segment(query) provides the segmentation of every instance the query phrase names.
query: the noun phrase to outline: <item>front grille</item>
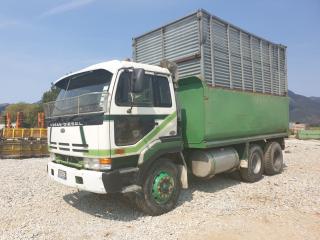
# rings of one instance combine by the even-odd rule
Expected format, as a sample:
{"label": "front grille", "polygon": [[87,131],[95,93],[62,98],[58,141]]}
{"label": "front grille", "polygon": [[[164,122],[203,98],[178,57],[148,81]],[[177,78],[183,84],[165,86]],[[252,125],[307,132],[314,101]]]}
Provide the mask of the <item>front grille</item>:
{"label": "front grille", "polygon": [[82,153],[86,153],[89,152],[88,148],[88,144],[82,144],[66,143],[60,142],[58,143],[54,142],[50,142],[50,143],[49,147],[52,149],[58,149],[64,151],[70,151]]}
{"label": "front grille", "polygon": [[68,148],[59,147],[59,150],[68,151],[70,151],[70,149]]}
{"label": "front grille", "polygon": [[59,142],[59,145],[64,146],[69,146],[69,143],[63,143]]}
{"label": "front grille", "polygon": [[86,149],[85,149],[73,149],[74,152],[85,152],[86,153],[90,151]]}
{"label": "front grille", "polygon": [[68,156],[60,154],[55,154],[55,161],[64,165],[70,166],[78,168],[82,168],[83,166],[83,158],[80,157]]}
{"label": "front grille", "polygon": [[84,147],[84,148],[88,147],[88,144],[72,144],[72,146],[77,147]]}

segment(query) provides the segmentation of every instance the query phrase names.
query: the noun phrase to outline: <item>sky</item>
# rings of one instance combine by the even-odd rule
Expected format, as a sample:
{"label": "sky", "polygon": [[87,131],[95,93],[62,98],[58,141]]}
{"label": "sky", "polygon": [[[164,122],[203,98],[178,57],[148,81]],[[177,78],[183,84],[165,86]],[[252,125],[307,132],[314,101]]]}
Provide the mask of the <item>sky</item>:
{"label": "sky", "polygon": [[261,37],[287,46],[289,89],[299,94],[310,96],[320,96],[320,0],[210,0],[78,0],[0,0],[0,103],[12,103],[22,101],[31,103],[39,101],[44,91],[48,90],[55,80],[66,74],[99,62],[115,59],[122,60],[132,56],[132,38],[177,19],[202,8],[219,17]]}

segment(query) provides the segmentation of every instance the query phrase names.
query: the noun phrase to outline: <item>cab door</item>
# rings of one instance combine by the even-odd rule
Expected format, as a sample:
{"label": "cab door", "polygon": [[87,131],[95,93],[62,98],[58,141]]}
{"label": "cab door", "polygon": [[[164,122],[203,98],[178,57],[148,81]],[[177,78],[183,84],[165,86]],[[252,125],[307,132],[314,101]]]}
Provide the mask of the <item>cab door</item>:
{"label": "cab door", "polygon": [[[173,136],[177,134],[177,127],[176,104],[174,96],[174,91],[172,82],[170,77],[166,75],[153,72],[146,72],[143,84],[143,88],[142,93],[131,95],[130,90],[130,79],[133,71],[127,69],[119,71],[117,82],[113,92],[110,113],[110,140],[112,157],[129,156],[138,156],[140,152],[155,141],[159,141],[160,137]],[[131,100],[133,98],[133,104]]]}

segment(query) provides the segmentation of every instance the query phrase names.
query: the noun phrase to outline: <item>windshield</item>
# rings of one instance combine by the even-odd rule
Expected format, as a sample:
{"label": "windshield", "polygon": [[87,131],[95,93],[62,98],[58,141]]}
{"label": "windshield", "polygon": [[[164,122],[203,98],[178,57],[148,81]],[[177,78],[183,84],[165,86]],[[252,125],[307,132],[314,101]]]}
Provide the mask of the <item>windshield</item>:
{"label": "windshield", "polygon": [[96,70],[94,71],[86,72],[74,75],[66,78],[58,82],[56,86],[60,91],[58,95],[57,100],[61,100],[67,98],[76,97],[85,94],[96,92],[103,92],[108,90],[112,75],[111,73],[105,70]]}
{"label": "windshield", "polygon": [[55,85],[59,91],[58,97],[55,102],[45,104],[45,110],[47,119],[48,118],[69,115],[73,115],[85,113],[95,112],[99,112],[103,111],[103,104],[106,97],[112,76],[112,73],[105,70],[101,69],[97,70],[81,73],[70,76],[59,81]]}

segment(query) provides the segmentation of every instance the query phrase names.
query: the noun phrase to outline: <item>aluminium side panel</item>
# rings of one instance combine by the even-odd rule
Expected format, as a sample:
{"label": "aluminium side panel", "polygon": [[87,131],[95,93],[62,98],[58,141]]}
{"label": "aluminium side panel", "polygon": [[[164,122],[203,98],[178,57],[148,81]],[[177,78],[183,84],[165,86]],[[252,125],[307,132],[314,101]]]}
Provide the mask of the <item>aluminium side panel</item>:
{"label": "aluminium side panel", "polygon": [[[211,52],[212,58],[211,65],[212,73],[206,75],[206,83],[214,83],[214,86],[218,87],[234,89],[252,92],[263,93],[277,95],[287,95],[288,90],[287,85],[286,52],[286,47],[266,40],[248,32],[213,15],[209,15],[211,23],[207,42],[211,42]],[[205,61],[205,65],[210,63]],[[204,66],[205,69],[210,67]],[[208,79],[211,75],[212,79]]]}
{"label": "aluminium side panel", "polygon": [[135,49],[135,53],[134,51],[136,61],[138,62],[142,62],[155,65],[158,65],[161,60],[163,59],[163,55],[162,51],[163,47],[162,40],[162,32],[160,28],[159,30],[155,31],[136,39],[134,43]]}
{"label": "aluminium side panel", "polygon": [[280,95],[287,95],[287,86],[286,47],[269,41],[248,32],[215,16],[210,14],[204,10],[199,10],[194,13],[134,39],[133,43],[134,53],[134,61],[158,65],[164,59],[176,62],[178,66],[179,79],[191,76],[198,76],[210,86],[265,94]]}
{"label": "aluminium side panel", "polygon": [[230,86],[230,68],[228,42],[228,29],[227,24],[221,22],[216,19],[212,19],[213,46],[214,56],[213,55],[214,62],[214,77],[213,81],[215,82],[215,86],[229,88]]}
{"label": "aluminium side panel", "polygon": [[213,78],[214,70],[214,66],[212,65],[213,59],[213,54],[211,46],[212,45],[211,38],[210,36],[213,34],[212,30],[210,27],[212,24],[212,22],[209,14],[203,14],[201,15],[202,19],[202,33],[201,35],[202,39],[201,43],[202,42],[201,46],[203,47],[203,57],[202,55],[203,72],[204,80],[207,81],[207,84],[214,86]]}
{"label": "aluminium side panel", "polygon": [[200,38],[200,19],[197,13],[195,13],[188,16],[141,36],[133,39],[134,56],[134,61],[150,64],[159,65],[161,60],[166,59],[177,62],[178,67],[178,73],[180,78],[195,75],[200,75],[202,71],[201,59]]}
{"label": "aluminium side panel", "polygon": [[229,38],[230,44],[229,42],[230,50],[230,60],[231,72],[232,86],[234,89],[238,89],[242,90],[243,89],[242,80],[242,72],[241,45],[241,40],[240,42],[241,31],[232,27],[229,27]]}
{"label": "aluminium side panel", "polygon": [[273,93],[271,91],[272,87],[271,82],[271,69],[270,60],[269,62],[270,57],[269,46],[271,44],[265,41],[262,41],[262,57],[263,69],[264,87],[264,92],[269,94]]}

